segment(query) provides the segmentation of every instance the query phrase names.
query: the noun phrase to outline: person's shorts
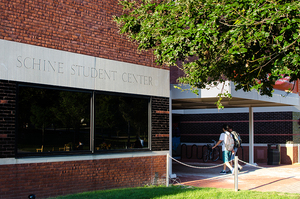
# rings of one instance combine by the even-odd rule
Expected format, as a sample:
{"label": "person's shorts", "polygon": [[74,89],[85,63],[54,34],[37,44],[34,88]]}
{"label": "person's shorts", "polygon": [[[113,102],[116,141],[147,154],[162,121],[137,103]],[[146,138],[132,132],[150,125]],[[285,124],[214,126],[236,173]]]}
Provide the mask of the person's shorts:
{"label": "person's shorts", "polygon": [[226,151],[226,150],[222,152],[223,160],[224,163],[229,162],[231,160],[231,156],[232,152],[230,151]]}
{"label": "person's shorts", "polygon": [[231,155],[231,160],[234,160],[235,156],[235,155],[237,152],[238,148],[234,148],[234,154]]}

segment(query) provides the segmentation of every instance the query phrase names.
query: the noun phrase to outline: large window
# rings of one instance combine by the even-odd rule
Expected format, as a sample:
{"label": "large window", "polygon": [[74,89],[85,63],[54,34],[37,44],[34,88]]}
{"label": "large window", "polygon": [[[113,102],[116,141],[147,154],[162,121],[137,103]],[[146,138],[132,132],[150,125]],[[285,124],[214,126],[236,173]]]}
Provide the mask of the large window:
{"label": "large window", "polygon": [[127,97],[122,96],[112,95],[97,94],[95,102],[95,150],[119,149],[140,148],[148,148],[148,99]]}
{"label": "large window", "polygon": [[82,153],[89,153],[93,152],[100,153],[148,149],[149,117],[149,104],[150,98],[136,96],[120,95],[108,93],[94,93],[90,91],[78,91],[44,88],[31,87],[27,85],[19,85],[17,114],[18,118],[17,122],[18,126],[17,137],[17,155],[37,154]]}

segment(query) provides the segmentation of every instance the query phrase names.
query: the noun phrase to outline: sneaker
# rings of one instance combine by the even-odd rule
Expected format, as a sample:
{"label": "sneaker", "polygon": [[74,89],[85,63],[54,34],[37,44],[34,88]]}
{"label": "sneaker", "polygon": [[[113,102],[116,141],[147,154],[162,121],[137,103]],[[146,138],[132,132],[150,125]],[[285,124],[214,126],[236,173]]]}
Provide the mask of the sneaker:
{"label": "sneaker", "polygon": [[226,171],[227,174],[232,172],[229,170]]}
{"label": "sneaker", "polygon": [[226,172],[227,171],[223,170],[219,173],[222,174],[226,174]]}
{"label": "sneaker", "polygon": [[231,172],[234,176],[234,169],[231,169]]}

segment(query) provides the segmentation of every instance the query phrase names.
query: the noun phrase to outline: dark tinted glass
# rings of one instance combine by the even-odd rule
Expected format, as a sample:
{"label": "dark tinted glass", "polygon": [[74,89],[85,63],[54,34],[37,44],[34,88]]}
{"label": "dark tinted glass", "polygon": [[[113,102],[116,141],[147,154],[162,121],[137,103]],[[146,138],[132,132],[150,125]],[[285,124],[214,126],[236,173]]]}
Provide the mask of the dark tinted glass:
{"label": "dark tinted glass", "polygon": [[97,94],[95,100],[95,151],[108,150],[126,149],[135,148],[148,148],[148,107],[149,99],[141,98],[128,97],[112,95]]}
{"label": "dark tinted glass", "polygon": [[91,94],[87,93],[66,91],[38,88],[34,88],[19,86],[18,121],[18,137],[17,141],[18,153],[43,152],[71,151],[82,150],[90,150],[90,100]]}

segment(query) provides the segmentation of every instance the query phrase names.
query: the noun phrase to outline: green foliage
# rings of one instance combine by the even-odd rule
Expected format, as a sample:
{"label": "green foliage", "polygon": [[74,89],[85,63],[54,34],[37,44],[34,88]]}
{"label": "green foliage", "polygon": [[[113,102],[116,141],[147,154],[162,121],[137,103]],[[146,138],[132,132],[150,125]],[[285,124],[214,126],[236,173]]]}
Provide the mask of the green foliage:
{"label": "green foliage", "polygon": [[300,56],[300,2],[296,0],[171,0],[158,1],[154,0],[143,0],[139,3],[128,0],[121,0],[120,4],[124,7],[124,15],[113,17],[120,29],[120,33],[126,35],[133,41],[138,42],[138,49],[143,50],[153,49],[158,64],[172,66],[182,61],[182,68],[185,73],[184,77],[179,78],[179,82],[191,85],[194,88],[207,88],[208,85],[221,83],[227,80],[234,82],[237,90],[241,89],[245,91],[256,90],[262,95],[272,96],[274,82],[284,76],[290,76],[290,81],[297,80],[300,76],[299,70]]}

